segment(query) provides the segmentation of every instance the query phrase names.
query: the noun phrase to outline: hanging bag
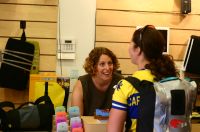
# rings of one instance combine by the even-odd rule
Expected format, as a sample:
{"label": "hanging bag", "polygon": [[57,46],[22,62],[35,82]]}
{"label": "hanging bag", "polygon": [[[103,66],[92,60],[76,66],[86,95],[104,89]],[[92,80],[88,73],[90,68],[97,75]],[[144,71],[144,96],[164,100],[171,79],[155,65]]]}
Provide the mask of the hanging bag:
{"label": "hanging bag", "polygon": [[5,49],[3,53],[2,52],[3,56],[1,61],[0,74],[0,86],[2,87],[14,89],[19,90],[23,90],[28,87],[29,77],[33,61],[34,56],[34,52],[35,48],[34,45],[26,41],[25,31],[23,29],[22,37],[21,35],[21,40],[13,38],[9,38],[5,47]]}

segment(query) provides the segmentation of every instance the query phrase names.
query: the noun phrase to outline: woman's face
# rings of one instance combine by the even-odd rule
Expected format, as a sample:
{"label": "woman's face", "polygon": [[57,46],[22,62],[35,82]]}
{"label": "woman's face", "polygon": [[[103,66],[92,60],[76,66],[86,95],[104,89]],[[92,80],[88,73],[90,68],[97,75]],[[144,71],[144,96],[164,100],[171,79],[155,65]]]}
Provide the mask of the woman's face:
{"label": "woman's face", "polygon": [[113,68],[113,64],[112,59],[108,56],[104,54],[101,55],[96,67],[96,73],[95,75],[103,80],[110,80],[112,78]]}

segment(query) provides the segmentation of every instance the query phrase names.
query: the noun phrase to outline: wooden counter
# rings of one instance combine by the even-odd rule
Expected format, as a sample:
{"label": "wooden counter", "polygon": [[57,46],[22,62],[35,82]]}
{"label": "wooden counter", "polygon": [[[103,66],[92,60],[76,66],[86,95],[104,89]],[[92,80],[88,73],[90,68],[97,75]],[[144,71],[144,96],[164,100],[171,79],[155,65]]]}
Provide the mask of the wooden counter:
{"label": "wooden counter", "polygon": [[[106,126],[107,122],[102,122],[96,119],[95,120],[93,116],[82,116],[83,123],[85,131],[86,132],[106,132]],[[199,124],[195,123],[193,124],[192,125],[192,132],[199,132],[200,130],[200,122]]]}

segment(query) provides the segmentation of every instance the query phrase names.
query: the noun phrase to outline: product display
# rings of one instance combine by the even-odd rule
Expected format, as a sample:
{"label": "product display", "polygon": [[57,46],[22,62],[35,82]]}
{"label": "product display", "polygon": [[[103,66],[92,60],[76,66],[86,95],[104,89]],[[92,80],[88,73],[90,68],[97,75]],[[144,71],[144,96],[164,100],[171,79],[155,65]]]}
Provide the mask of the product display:
{"label": "product display", "polygon": [[83,127],[82,120],[80,116],[80,110],[78,106],[72,106],[74,107],[70,107],[68,111],[70,119],[70,122],[71,132],[82,132]]}
{"label": "product display", "polygon": [[102,120],[107,120],[109,117],[109,109],[96,109],[96,111],[94,117],[95,119]]}
{"label": "product display", "polygon": [[54,122],[56,126],[56,131],[59,132],[67,132],[69,128],[68,127],[68,121],[69,123],[67,116],[68,118],[66,110],[64,106],[59,106],[55,108],[55,122]]}
{"label": "product display", "polygon": [[72,106],[74,107],[70,107],[68,111],[69,113],[70,118],[75,117],[81,116],[80,115],[80,111],[78,106]]}

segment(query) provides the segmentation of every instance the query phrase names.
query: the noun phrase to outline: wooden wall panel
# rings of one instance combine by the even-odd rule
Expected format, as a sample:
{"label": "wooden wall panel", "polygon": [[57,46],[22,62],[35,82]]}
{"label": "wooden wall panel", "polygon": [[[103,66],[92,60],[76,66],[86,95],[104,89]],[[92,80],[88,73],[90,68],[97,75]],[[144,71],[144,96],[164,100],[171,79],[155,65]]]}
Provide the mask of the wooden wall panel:
{"label": "wooden wall panel", "polygon": [[96,42],[95,45],[95,47],[106,47],[112,51],[113,51],[113,52],[117,57],[118,58],[130,58],[129,55],[128,51],[129,43],[115,43],[101,42]]}
{"label": "wooden wall panel", "polygon": [[[124,27],[106,26],[96,26],[96,41],[99,42],[126,42],[126,43],[130,42],[130,41],[132,37],[133,32],[135,31],[135,27]],[[196,30],[191,30],[177,29],[171,28],[170,31],[170,37],[169,35],[170,40],[170,44],[177,44],[186,45],[190,36],[193,35],[195,35],[200,36],[200,31]]]}
{"label": "wooden wall panel", "polygon": [[[96,42],[95,45],[97,47],[106,47],[111,50],[116,54],[117,58],[121,59],[121,58],[125,59],[130,58],[128,51],[129,43],[117,43],[101,42]],[[173,57],[175,61],[182,61],[184,58],[186,47],[186,45],[170,45],[169,54],[171,54]]]}
{"label": "wooden wall panel", "polygon": [[137,70],[137,66],[136,65],[131,63],[131,59],[119,59],[120,67],[121,72],[122,70],[122,74],[131,75],[133,73],[135,73],[133,72]]}
{"label": "wooden wall panel", "polygon": [[110,42],[108,41],[117,42],[130,42],[133,32],[134,30],[135,32],[135,28],[125,27],[121,27],[105,26],[96,26],[96,40],[97,42],[100,41]]}
{"label": "wooden wall panel", "polygon": [[[57,35],[57,26],[58,0],[0,0],[0,10],[1,14],[0,19],[0,50],[4,50],[7,41],[9,37],[15,37],[19,38],[23,32],[20,28],[20,21],[25,19],[26,23],[26,27],[25,32],[26,32],[27,40],[31,40],[38,41],[40,45],[40,66],[39,68],[40,72],[56,72],[56,64],[57,58],[56,60],[57,39],[56,41]],[[0,88],[0,101],[5,100],[11,101],[18,105],[21,103],[28,101],[28,89],[21,91],[17,91],[12,89],[4,88]]]}
{"label": "wooden wall panel", "polygon": [[[121,70],[123,75],[128,76],[126,75],[131,75],[137,70],[137,66],[135,64],[131,63],[131,59],[120,59],[119,57],[120,67],[119,69]],[[177,68],[181,68],[182,67],[182,63],[184,62],[180,61],[175,61],[175,64]],[[128,65],[128,69],[127,67]]]}
{"label": "wooden wall panel", "polygon": [[189,39],[191,35],[195,35],[200,36],[200,31],[198,30],[188,30],[170,29],[170,44],[180,44],[187,45]]}
{"label": "wooden wall panel", "polygon": [[109,48],[115,53],[122,64],[121,70],[124,75],[132,74],[135,68],[131,69],[126,67],[131,65],[130,59],[129,55],[127,51],[128,45],[130,42],[132,35],[135,30],[136,26],[140,25],[142,26],[148,24],[152,24],[156,26],[165,27],[170,27],[170,34],[169,39],[170,43],[169,52],[174,58],[178,68],[181,68],[182,62],[183,61],[186,48],[190,35],[195,35],[200,36],[200,25],[198,24],[200,20],[200,9],[198,6],[200,3],[200,1],[196,0],[192,1],[192,12],[188,14],[184,15],[180,13],[181,5],[181,1],[167,0],[169,1],[151,0],[105,0],[97,0],[96,19],[96,33],[95,46],[104,46]]}
{"label": "wooden wall panel", "polygon": [[27,39],[31,41],[32,40],[38,41],[40,45],[40,53],[41,55],[44,54],[48,55],[46,54],[51,55],[56,55],[57,49],[57,40],[55,39]]}
{"label": "wooden wall panel", "polygon": [[40,56],[40,71],[44,71],[42,72],[46,71],[51,72],[55,72],[57,59],[55,55],[53,56],[46,56],[42,55],[44,56]]}
{"label": "wooden wall panel", "polygon": [[[164,5],[162,9],[159,7],[163,5],[163,1],[161,0],[152,0],[144,2],[141,2],[141,0],[116,0],[97,0],[97,9],[109,9],[126,10],[132,10],[149,11],[161,11],[166,12],[173,11],[178,12],[179,10],[180,1],[177,6],[174,0],[169,0],[169,2],[166,2],[165,7]],[[140,4],[137,4],[138,3]]]}
{"label": "wooden wall panel", "polygon": [[169,50],[169,55],[170,53],[173,57],[175,61],[183,61],[185,53],[186,47],[185,45],[170,45]]}
{"label": "wooden wall panel", "polygon": [[4,101],[3,100],[14,102],[16,104],[25,103],[23,102],[28,101],[28,89],[27,89],[23,91],[16,90],[12,89],[2,88],[1,86],[0,91],[0,101]]}
{"label": "wooden wall panel", "polygon": [[[97,0],[97,9],[105,9],[122,10],[128,10],[143,11],[147,11],[162,12],[179,13],[181,8],[181,1],[179,0],[169,0],[165,1],[161,0],[125,0]],[[192,5],[192,14],[199,14],[199,5],[198,7],[199,1],[197,0],[192,0],[191,7]]]}
{"label": "wooden wall panel", "polygon": [[170,13],[166,13],[148,12],[132,12],[122,11],[104,10],[97,10],[96,17],[96,25],[108,25],[113,26],[111,25],[120,26],[134,26],[141,25],[152,24],[156,26],[166,26],[171,28],[182,29],[191,29],[200,30],[200,25],[195,23],[200,22],[200,15],[186,15]]}
{"label": "wooden wall panel", "polygon": [[[26,26],[25,33],[26,31],[26,36],[32,38],[44,38],[48,39],[49,38],[54,38],[55,40],[57,33],[57,28],[56,23],[52,23],[36,22],[26,22]],[[18,21],[0,21],[0,37],[3,36],[20,37],[21,37],[22,31],[20,28],[20,22]]]}
{"label": "wooden wall panel", "polygon": [[1,0],[0,3],[15,4],[27,4],[31,5],[33,4],[48,5],[55,5],[55,7],[58,3],[58,0]]}
{"label": "wooden wall panel", "polygon": [[[41,21],[56,22],[57,20],[57,7],[55,6],[45,6],[21,5],[4,4],[0,4],[0,8],[1,12],[0,19],[13,20],[20,20],[37,21]],[[42,7],[42,11],[41,9]]]}

